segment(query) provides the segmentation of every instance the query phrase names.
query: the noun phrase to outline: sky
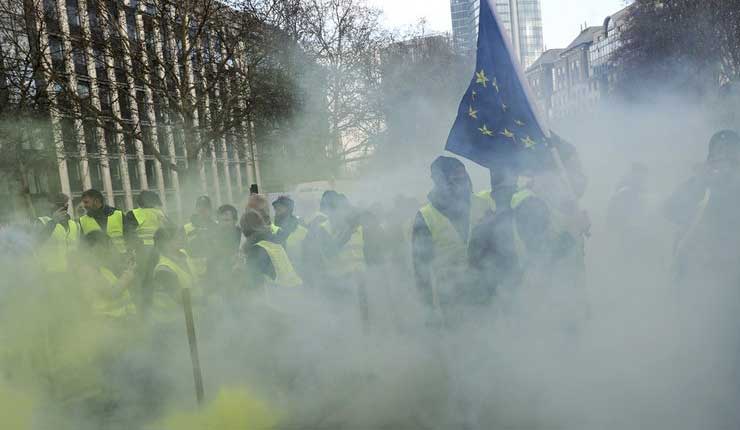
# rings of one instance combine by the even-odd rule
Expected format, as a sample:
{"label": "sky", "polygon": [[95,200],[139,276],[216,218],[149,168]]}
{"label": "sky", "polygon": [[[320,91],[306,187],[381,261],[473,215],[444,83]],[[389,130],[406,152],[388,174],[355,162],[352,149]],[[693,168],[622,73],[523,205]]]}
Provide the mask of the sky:
{"label": "sky", "polygon": [[[568,45],[579,33],[581,27],[585,22],[590,26],[602,24],[605,17],[619,11],[625,4],[625,0],[541,0],[543,20],[543,28],[546,48],[562,48]],[[450,0],[366,0],[371,4],[378,7],[384,11],[385,25],[390,28],[407,28],[419,22],[420,18],[426,18],[426,32],[451,31]]]}

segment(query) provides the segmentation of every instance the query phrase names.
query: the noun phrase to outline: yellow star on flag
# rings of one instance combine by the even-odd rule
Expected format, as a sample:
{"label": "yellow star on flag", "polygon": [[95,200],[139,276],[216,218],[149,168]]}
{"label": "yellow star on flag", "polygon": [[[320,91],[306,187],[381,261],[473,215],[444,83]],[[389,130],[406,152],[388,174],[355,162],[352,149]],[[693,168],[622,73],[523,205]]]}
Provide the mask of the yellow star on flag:
{"label": "yellow star on flag", "polygon": [[488,129],[486,124],[484,124],[483,127],[479,128],[479,131],[485,136],[493,136],[493,131],[489,129]]}
{"label": "yellow star on flag", "polygon": [[478,110],[473,109],[473,108],[471,105],[469,108],[468,114],[471,118],[478,119]]}
{"label": "yellow star on flag", "polygon": [[529,137],[531,136],[526,136],[525,138],[521,140],[525,147],[529,149],[536,145],[536,142]]}
{"label": "yellow star on flag", "polygon": [[476,82],[477,84],[481,84],[483,87],[487,87],[487,83],[490,80],[486,77],[485,72],[482,68],[480,72],[476,72]]}
{"label": "yellow star on flag", "polygon": [[499,87],[498,85],[497,80],[494,76],[494,78],[492,82],[492,86],[495,88],[496,92],[499,92]]}
{"label": "yellow star on flag", "polygon": [[513,138],[514,136],[514,134],[512,132],[505,128],[500,134],[508,138]]}
{"label": "yellow star on flag", "polygon": [[471,99],[474,101],[478,100],[477,99],[477,93],[476,91],[472,91],[471,95]]}
{"label": "yellow star on flag", "polygon": [[525,125],[525,123],[521,121],[517,120],[514,120],[515,125],[519,126],[521,127]]}
{"label": "yellow star on flag", "polygon": [[506,112],[508,110],[508,106],[506,104],[502,102],[501,106],[503,111]]}

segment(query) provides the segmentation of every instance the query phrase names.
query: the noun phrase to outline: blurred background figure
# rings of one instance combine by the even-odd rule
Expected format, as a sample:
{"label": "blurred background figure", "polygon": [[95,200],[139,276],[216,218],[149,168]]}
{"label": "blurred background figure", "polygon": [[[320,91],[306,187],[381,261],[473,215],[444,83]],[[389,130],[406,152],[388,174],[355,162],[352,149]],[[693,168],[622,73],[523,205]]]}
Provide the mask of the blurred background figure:
{"label": "blurred background figure", "polygon": [[237,209],[231,205],[223,205],[217,209],[217,224],[213,234],[213,246],[208,258],[208,266],[206,278],[208,282],[214,284],[216,290],[220,290],[233,283],[235,275],[234,268],[238,261],[239,247],[241,242],[242,234],[240,227],[237,224],[239,220]]}
{"label": "blurred background figure", "polygon": [[81,267],[82,272],[88,281],[93,309],[93,315],[107,320],[114,323],[124,323],[136,315],[136,309],[129,290],[134,277],[133,268],[128,266],[126,260],[121,259],[109,236],[101,230],[94,230],[83,236],[82,243],[83,257]]}
{"label": "blurred background figure", "polygon": [[675,250],[674,275],[679,283],[694,288],[700,285],[704,288],[714,286],[736,290],[740,280],[740,267],[737,263],[740,257],[740,230],[737,224],[740,219],[740,205],[737,200],[740,195],[740,137],[735,131],[724,130],[715,134],[710,140],[707,160],[703,167],[691,178],[680,186],[665,204],[664,211],[667,218],[677,226],[678,233]]}
{"label": "blurred background figure", "polygon": [[44,272],[61,274],[73,272],[74,256],[78,248],[80,235],[79,225],[69,216],[69,197],[61,193],[50,195],[48,200],[51,209],[49,215],[38,218],[37,222],[39,226],[37,250],[40,266]]}
{"label": "blurred background figure", "polygon": [[143,190],[137,198],[138,207],[127,213],[124,217],[124,238],[128,248],[132,253],[136,271],[136,281],[132,293],[140,314],[146,318],[152,295],[151,276],[154,268],[158,261],[157,254],[154,250],[154,235],[160,228],[165,227],[171,228],[172,224],[168,219],[162,209],[162,203],[158,194],[152,191]]}
{"label": "blurred background figure", "polygon": [[194,265],[195,274],[200,277],[206,276],[208,256],[213,253],[215,245],[215,235],[217,225],[213,218],[212,202],[209,197],[204,195],[197,198],[195,205],[195,212],[191,217],[190,222],[184,225],[184,229],[187,245],[186,250]]}
{"label": "blurred background figure", "polygon": [[284,244],[287,252],[295,268],[299,273],[303,273],[302,251],[304,242],[308,233],[308,229],[304,226],[299,218],[294,215],[295,203],[289,196],[281,196],[272,203],[275,215],[275,219],[274,223],[279,229],[277,234],[279,242]]}
{"label": "blurred background figure", "polygon": [[252,195],[249,200],[245,213],[242,217],[240,224],[242,232],[246,240],[244,248],[246,271],[246,291],[251,292],[262,290],[267,291],[274,287],[290,288],[302,285],[302,281],[296,272],[287,253],[273,232],[270,217],[268,200],[262,195]]}

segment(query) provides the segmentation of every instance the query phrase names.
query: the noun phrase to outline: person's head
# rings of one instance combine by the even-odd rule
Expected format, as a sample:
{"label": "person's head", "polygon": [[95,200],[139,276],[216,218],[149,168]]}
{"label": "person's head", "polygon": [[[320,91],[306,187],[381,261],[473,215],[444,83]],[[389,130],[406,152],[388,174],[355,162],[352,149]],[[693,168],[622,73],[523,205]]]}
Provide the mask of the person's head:
{"label": "person's head", "polygon": [[218,221],[219,225],[228,226],[232,227],[236,226],[238,219],[238,213],[236,208],[231,205],[227,204],[219,207],[217,211]]}
{"label": "person's head", "polygon": [[172,254],[177,252],[181,249],[185,247],[184,231],[180,228],[169,226],[158,228],[154,235],[154,246],[157,251],[162,254]]}
{"label": "person's head", "polygon": [[722,130],[714,135],[710,141],[707,162],[711,169],[716,172],[722,172],[731,170],[740,165],[740,136],[735,132],[731,130]]}
{"label": "person's head", "polygon": [[196,215],[202,218],[210,218],[212,210],[212,204],[211,199],[207,196],[203,195],[196,199],[195,209]]}
{"label": "person's head", "polygon": [[251,184],[250,187],[250,195],[255,195],[259,194],[259,188],[257,184]]}
{"label": "person's head", "polygon": [[48,201],[52,208],[53,213],[61,209],[68,210],[69,204],[69,197],[65,194],[61,193],[49,194]]}
{"label": "person's head", "polygon": [[327,214],[336,210],[338,206],[339,195],[336,191],[332,190],[326,190],[322,195],[320,202],[320,211],[325,214]]}
{"label": "person's head", "polygon": [[243,233],[248,239],[256,234],[269,232],[271,223],[269,211],[269,204],[267,199],[261,195],[252,195],[249,200],[244,214],[240,222],[240,226]]}
{"label": "person's head", "polygon": [[286,196],[281,196],[272,203],[275,215],[275,222],[279,223],[283,220],[288,218],[293,215],[294,207],[294,201],[290,197]]}
{"label": "person's head", "polygon": [[437,191],[454,196],[468,196],[472,191],[472,182],[463,163],[458,159],[444,156],[440,156],[431,164],[431,177]]}
{"label": "person's head", "polygon": [[81,201],[84,208],[88,213],[93,212],[100,209],[104,206],[104,199],[103,194],[99,191],[95,189],[90,189],[83,192],[81,196]]}
{"label": "person's head", "polygon": [[140,208],[158,208],[162,206],[162,203],[158,194],[155,192],[148,190],[143,190],[139,195],[137,199],[137,203]]}

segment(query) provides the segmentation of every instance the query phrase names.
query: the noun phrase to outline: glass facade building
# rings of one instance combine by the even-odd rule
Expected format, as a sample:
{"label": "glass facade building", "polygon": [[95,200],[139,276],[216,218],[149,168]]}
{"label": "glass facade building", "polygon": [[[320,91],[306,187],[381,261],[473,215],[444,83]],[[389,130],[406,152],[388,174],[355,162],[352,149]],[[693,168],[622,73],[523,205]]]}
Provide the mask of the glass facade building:
{"label": "glass facade building", "polygon": [[[540,0],[491,0],[499,20],[509,35],[513,46],[518,55],[520,62],[525,69],[534,63],[544,51],[544,46]],[[455,46],[458,51],[465,53],[472,52],[475,48],[476,44],[479,9],[479,0],[451,0],[452,23]]]}
{"label": "glass facade building", "polygon": [[456,51],[465,54],[469,54],[475,51],[477,43],[477,38],[479,11],[479,0],[450,0],[451,4],[451,12],[453,35],[453,43]]}

